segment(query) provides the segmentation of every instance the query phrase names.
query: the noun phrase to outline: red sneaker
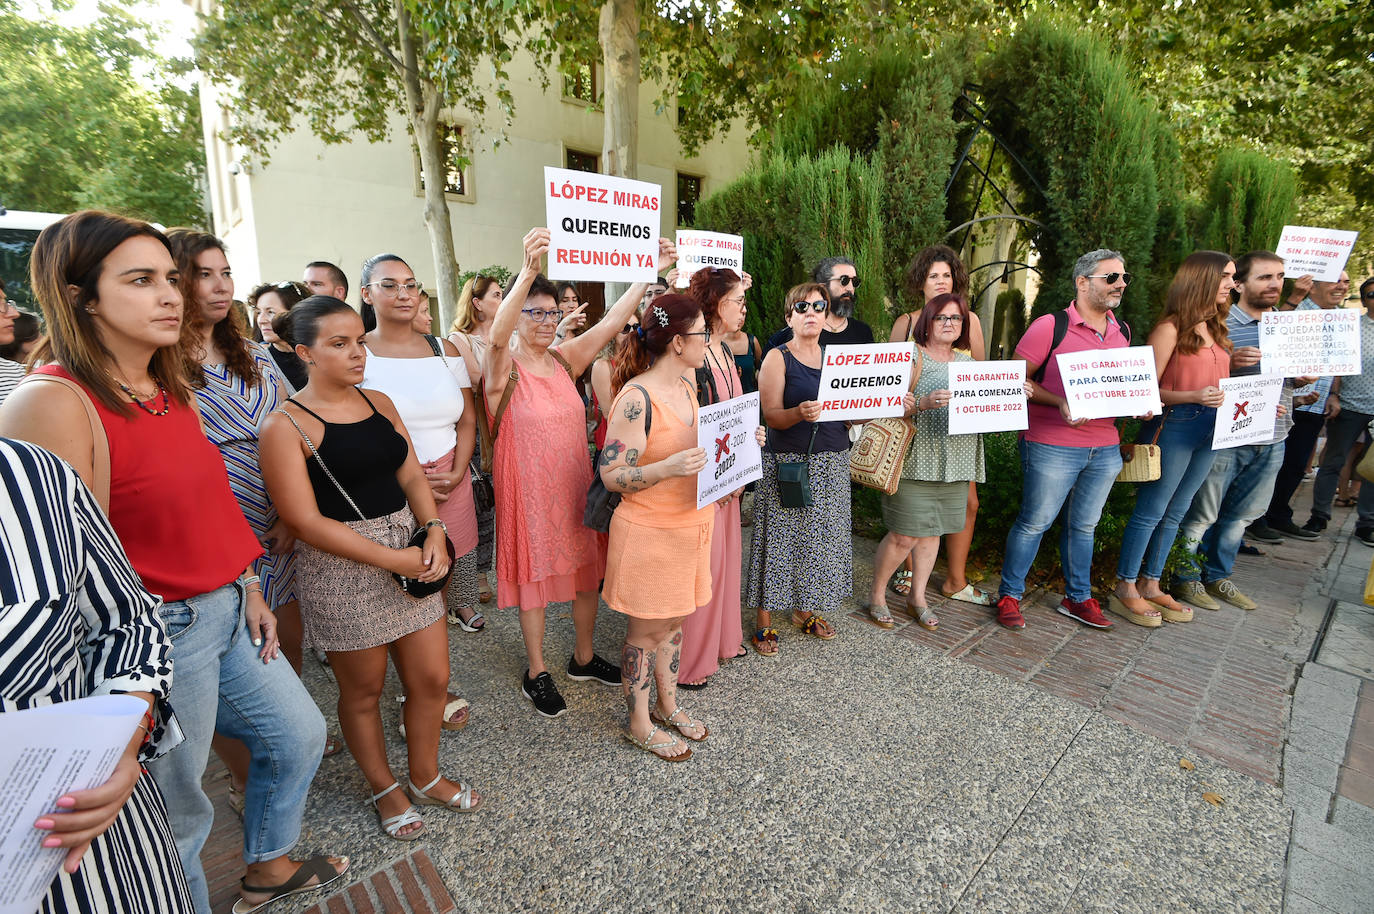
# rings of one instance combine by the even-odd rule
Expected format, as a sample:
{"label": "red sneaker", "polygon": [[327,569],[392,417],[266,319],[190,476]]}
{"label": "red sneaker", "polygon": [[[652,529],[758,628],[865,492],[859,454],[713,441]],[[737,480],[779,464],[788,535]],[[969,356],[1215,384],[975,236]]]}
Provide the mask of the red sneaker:
{"label": "red sneaker", "polygon": [[1075,619],[1085,625],[1100,629],[1109,629],[1113,627],[1113,622],[1105,617],[1096,598],[1090,598],[1082,602],[1072,601],[1066,597],[1061,603],[1057,611],[1062,614]]}
{"label": "red sneaker", "polygon": [[1025,627],[1025,622],[1019,608],[1019,599],[1005,594],[996,602],[997,622],[1008,629],[1021,629]]}

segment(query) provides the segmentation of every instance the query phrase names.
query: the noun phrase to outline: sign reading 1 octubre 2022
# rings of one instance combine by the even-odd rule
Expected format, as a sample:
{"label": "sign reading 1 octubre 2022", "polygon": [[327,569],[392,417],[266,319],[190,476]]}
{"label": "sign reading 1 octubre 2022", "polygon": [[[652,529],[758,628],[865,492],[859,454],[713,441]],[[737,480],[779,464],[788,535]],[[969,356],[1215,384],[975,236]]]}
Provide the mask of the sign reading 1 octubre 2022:
{"label": "sign reading 1 octubre 2022", "polygon": [[1357,375],[1362,373],[1362,345],[1361,322],[1364,313],[1363,309],[1333,308],[1264,313],[1261,318],[1260,343],[1262,373],[1288,377]]}
{"label": "sign reading 1 octubre 2022", "polygon": [[555,280],[626,282],[652,282],[656,277],[662,189],[654,184],[588,172],[545,167],[546,214],[551,240],[548,256],[548,277]]}

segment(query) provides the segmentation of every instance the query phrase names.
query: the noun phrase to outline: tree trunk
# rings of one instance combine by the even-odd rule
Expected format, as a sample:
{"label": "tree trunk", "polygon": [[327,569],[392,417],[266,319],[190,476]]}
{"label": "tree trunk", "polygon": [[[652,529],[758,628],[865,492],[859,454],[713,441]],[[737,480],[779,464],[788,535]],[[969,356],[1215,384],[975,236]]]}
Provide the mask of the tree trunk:
{"label": "tree trunk", "polygon": [[639,41],[640,19],[637,0],[606,0],[600,12],[599,25],[599,39],[603,54],[604,88],[604,129],[602,171],[607,174],[630,178],[637,178],[637,121],[640,78],[640,56]]}
{"label": "tree trunk", "polygon": [[424,217],[430,238],[435,270],[431,294],[438,299],[439,317],[436,335],[443,337],[453,321],[459,290],[458,279],[459,273],[444,182],[446,172],[439,132],[440,99],[436,86],[420,74],[415,36],[404,0],[393,0],[403,67],[400,76],[405,92],[408,124],[419,154],[424,180]]}

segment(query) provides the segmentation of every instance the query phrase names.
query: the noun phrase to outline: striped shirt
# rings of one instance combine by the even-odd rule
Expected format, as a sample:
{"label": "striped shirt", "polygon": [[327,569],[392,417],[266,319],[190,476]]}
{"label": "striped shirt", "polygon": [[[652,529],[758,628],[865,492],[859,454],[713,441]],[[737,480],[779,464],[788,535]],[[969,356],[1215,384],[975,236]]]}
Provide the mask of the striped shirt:
{"label": "striped shirt", "polygon": [[26,374],[23,365],[0,357],[0,404],[6,399],[24,378]]}

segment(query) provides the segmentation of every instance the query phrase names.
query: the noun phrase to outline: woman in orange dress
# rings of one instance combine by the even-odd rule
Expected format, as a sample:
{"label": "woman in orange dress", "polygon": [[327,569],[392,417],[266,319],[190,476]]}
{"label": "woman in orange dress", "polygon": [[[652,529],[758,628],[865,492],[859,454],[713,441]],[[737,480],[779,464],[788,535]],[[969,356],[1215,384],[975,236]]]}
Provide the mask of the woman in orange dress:
{"label": "woman in orange dress", "polygon": [[[711,599],[711,544],[715,507],[696,508],[696,476],[706,465],[706,452],[698,446],[695,370],[702,367],[711,335],[699,305],[689,296],[670,294],[658,297],[641,318],[640,328],[622,341],[611,385],[620,392],[610,410],[610,423],[598,470],[608,490],[624,494],[611,520],[603,597],[609,607],[629,617],[622,659],[622,688],[629,714],[628,741],[668,761],[685,761],[693,753],[682,741],[659,727],[671,727],[690,741],[706,740],[709,729],[675,702],[684,618]],[[650,684],[657,680],[658,702],[650,707]]]}

